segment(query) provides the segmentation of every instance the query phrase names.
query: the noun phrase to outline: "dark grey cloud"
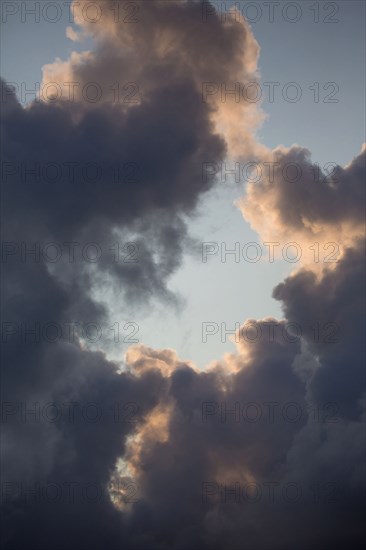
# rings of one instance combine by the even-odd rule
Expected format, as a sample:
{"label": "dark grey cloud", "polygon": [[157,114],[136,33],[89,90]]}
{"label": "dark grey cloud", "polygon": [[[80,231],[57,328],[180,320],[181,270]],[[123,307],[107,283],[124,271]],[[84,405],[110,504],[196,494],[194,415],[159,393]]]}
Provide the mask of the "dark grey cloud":
{"label": "dark grey cloud", "polygon": [[[314,272],[304,269],[286,280],[274,289],[274,297],[282,302],[286,318],[304,328],[303,333],[311,352],[317,359],[319,366],[315,370],[309,383],[309,393],[316,401],[337,402],[342,410],[342,415],[346,418],[358,417],[362,411],[365,388],[365,338],[364,307],[365,299],[363,285],[365,272],[365,257],[364,240],[360,239],[354,248],[347,249],[335,269],[327,269],[319,281]],[[317,325],[321,327],[319,336],[314,337],[314,331],[318,330]],[[316,318],[317,326],[313,324]]]}
{"label": "dark grey cloud", "polygon": [[[107,30],[97,42],[92,64],[70,69],[73,80],[82,85],[85,79],[109,86],[117,79],[138,81],[142,101],[136,105],[107,101],[91,104],[81,97],[53,102],[35,101],[23,109],[11,88],[1,80],[2,186],[2,219],[3,259],[2,318],[5,323],[2,357],[3,443],[2,512],[7,524],[1,539],[7,548],[90,548],[132,546],[135,535],[130,535],[125,515],[114,507],[106,490],[119,459],[124,453],[127,439],[162,400],[167,382],[157,369],[136,376],[108,361],[102,352],[88,351],[77,334],[74,342],[64,337],[53,343],[20,331],[49,323],[63,324],[75,320],[99,322],[108,319],[108,311],[92,297],[94,289],[110,283],[119,299],[146,306],[152,298],[174,299],[167,289],[167,280],[180,264],[188,233],[187,222],[204,193],[214,184],[202,179],[201,168],[206,159],[221,162],[227,151],[224,136],[218,134],[212,121],[213,106],[202,101],[201,82],[208,77],[224,79],[230,70],[245,67],[238,50],[250,48],[251,39],[242,25],[231,24],[224,28],[217,18],[212,26],[201,27],[199,6],[193,3],[168,5],[150,3],[145,11],[149,21],[129,39],[130,55],[122,55],[121,34],[112,41]],[[29,412],[24,423],[21,407],[33,407],[49,403],[85,405],[93,402],[104,414],[95,424],[82,418],[72,423],[64,414],[53,423],[41,416],[39,423]],[[49,243],[95,243],[103,249],[103,257],[93,266],[82,257],[71,262],[69,256],[54,264],[41,256],[21,253],[38,245],[43,249]],[[22,483],[26,492],[39,484],[43,487],[54,483],[64,488],[63,498],[57,503],[42,498],[29,500],[16,490]],[[66,497],[65,484],[94,484],[105,496],[96,503],[85,502],[78,494],[73,505]],[[106,252],[116,241],[133,242],[138,262],[114,262]],[[180,40],[167,56],[159,51],[160,39],[151,44],[151,33],[180,34]],[[113,414],[115,403],[134,407],[134,422],[116,422]],[[216,67],[207,71],[207,54]],[[223,41],[218,45],[217,32]]]}
{"label": "dark grey cloud", "polygon": [[[4,145],[3,149],[4,199],[8,207],[4,213],[5,242],[27,242],[32,249],[32,242],[78,242],[83,244],[95,242],[102,247],[104,254],[99,266],[111,274],[117,275],[137,298],[139,293],[150,294],[155,290],[163,292],[167,277],[180,262],[182,247],[187,236],[187,226],[182,216],[192,211],[202,193],[209,188],[201,179],[201,164],[207,156],[222,158],[225,148],[223,140],[212,134],[207,111],[197,95],[186,82],[177,88],[174,84],[169,91],[158,92],[147,105],[126,114],[104,105],[84,114],[77,125],[73,122],[66,103],[57,107],[43,103],[4,114],[2,121]],[[120,231],[120,243],[129,228],[135,231],[134,241],[142,240],[135,265],[111,261],[111,254],[105,253],[117,241],[113,234],[117,227]],[[91,171],[101,170],[96,181],[79,181],[77,174],[92,163]],[[35,173],[38,164],[40,171],[51,165],[56,166],[54,174],[58,174],[56,182],[47,181],[46,176]],[[186,109],[174,112],[175,97],[185,97]],[[161,265],[153,260],[154,247],[159,256]],[[70,177],[69,166],[74,166],[76,178]],[[150,249],[142,244],[150,240]],[[122,172],[116,176],[117,165]],[[128,172],[132,162],[133,173]],[[79,269],[86,269],[85,262]],[[28,170],[28,176],[20,177]]]}
{"label": "dark grey cloud", "polygon": [[[2,513],[7,525],[2,535],[4,548],[65,549],[131,548],[174,549],[193,548],[212,549],[241,548],[282,550],[362,547],[364,533],[360,508],[364,493],[364,398],[362,290],[364,271],[364,248],[360,237],[364,168],[360,156],[349,167],[336,169],[340,180],[314,186],[307,177],[312,169],[306,150],[294,148],[273,154],[279,162],[295,161],[305,168],[300,185],[288,185],[277,172],[275,181],[250,187],[251,204],[262,206],[260,215],[273,214],[271,232],[294,232],[305,239],[319,225],[346,244],[341,260],[327,271],[307,265],[274,289],[274,297],[282,302],[286,320],[302,326],[302,338],[292,342],[277,335],[273,341],[239,342],[238,349],[202,372],[179,359],[173,350],[153,350],[140,345],[129,350],[122,370],[101,351],[88,351],[81,338],[56,340],[6,333],[2,351],[3,444]],[[219,135],[215,120],[231,122],[229,107],[201,101],[201,81],[239,80],[254,75],[258,48],[247,27],[231,21],[224,25],[212,15],[211,25],[202,25],[200,2],[153,2],[142,3],[143,27],[118,29],[111,19],[90,29],[97,43],[95,53],[80,63],[75,57],[65,64],[53,64],[55,79],[71,78],[81,83],[98,80],[105,91],[113,77],[138,82],[143,93],[141,102],[132,106],[77,101],[34,102],[24,110],[6,85],[1,124],[3,136],[3,240],[8,243],[97,242],[105,250],[121,236],[138,245],[139,263],[118,263],[105,256],[94,267],[82,260],[52,264],[16,253],[5,257],[2,295],[3,319],[12,327],[34,328],[34,323],[64,323],[74,319],[102,321],[108,318],[108,310],[92,298],[93,287],[111,283],[129,302],[146,304],[154,296],[172,299],[165,283],[179,266],[188,236],[189,217],[214,181],[202,181],[201,169],[203,162],[222,162],[227,151],[226,135]],[[73,422],[65,413],[53,421],[41,415],[38,423],[30,412],[23,421],[21,405],[33,408],[35,403],[94,405],[102,414],[94,423],[77,413]],[[72,180],[66,171],[53,183],[33,172],[24,177],[24,169],[55,163],[59,167],[71,162],[82,168],[93,162],[103,170],[101,181]],[[236,484],[256,483],[264,493],[258,502],[229,502],[222,499],[222,489]],[[339,327],[339,342],[314,341],[311,325],[316,321],[323,326],[330,321]],[[61,501],[19,493],[19,482],[27,490],[55,485],[63,488]],[[301,487],[302,499],[295,503],[283,498],[282,486],[293,483]],[[138,491],[137,502],[125,504],[118,486],[125,481]],[[89,482],[104,492],[95,503],[79,493]],[[202,502],[202,483],[210,482],[218,491]],[[268,483],[280,484],[275,503],[268,497]],[[108,491],[111,480],[117,486],[115,506]],[[76,484],[74,503],[67,497],[70,484]],[[126,169],[116,181],[113,168],[118,165]],[[116,403],[123,405],[123,416],[114,417]],[[268,322],[286,323],[268,319],[256,322],[263,329]],[[230,412],[239,404],[240,421]],[[259,228],[264,219],[257,215],[254,226]],[[336,486],[333,500],[328,494]]]}

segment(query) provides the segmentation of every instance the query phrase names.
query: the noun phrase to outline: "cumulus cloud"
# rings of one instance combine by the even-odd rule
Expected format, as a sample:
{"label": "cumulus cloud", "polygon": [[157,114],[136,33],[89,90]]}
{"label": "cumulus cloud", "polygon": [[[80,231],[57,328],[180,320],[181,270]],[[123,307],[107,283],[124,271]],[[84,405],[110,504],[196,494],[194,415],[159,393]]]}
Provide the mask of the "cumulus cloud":
{"label": "cumulus cloud", "polygon": [[[127,24],[125,12],[116,9],[116,4],[111,0],[95,3],[100,9],[97,23],[87,14],[89,1],[83,0],[73,4],[74,21],[80,28],[83,35],[92,37],[96,44],[95,52],[72,53],[68,61],[57,60],[43,67],[43,88],[56,84],[62,92],[59,97],[70,97],[70,82],[75,83],[71,96],[83,100],[83,91],[92,83],[97,83],[100,90],[100,100],[106,102],[115,101],[118,84],[119,106],[121,110],[128,107],[128,101],[135,103],[146,102],[159,91],[167,88],[171,90],[172,83],[188,82],[197,96],[195,100],[209,108],[210,120],[214,123],[216,132],[223,134],[231,154],[252,155],[258,149],[262,150],[255,138],[255,131],[260,125],[264,117],[257,102],[252,99],[259,76],[257,64],[260,49],[249,26],[244,19],[227,18],[224,22],[210,4],[193,1],[171,2],[159,1],[134,3],[136,24]],[[174,103],[187,117],[188,122],[193,120],[186,103],[184,90],[176,88]],[[209,24],[205,23],[203,14],[209,8]],[[244,86],[249,86],[249,93],[243,93]],[[214,161],[207,150],[207,161]],[[236,89],[236,95],[229,92]]]}
{"label": "cumulus cloud", "polygon": [[[312,162],[309,150],[299,146],[293,146],[289,148],[279,147],[264,156],[259,165],[260,180],[249,182],[244,197],[237,201],[244,217],[259,234],[263,240],[282,243],[288,242],[289,230],[293,241],[308,247],[317,243],[322,246],[334,241],[342,251],[345,246],[354,244],[355,239],[364,236],[364,213],[365,191],[364,181],[365,167],[365,154],[364,150],[345,167],[331,163],[327,170]],[[309,261],[309,257],[315,258],[311,251],[304,259]]]}
{"label": "cumulus cloud", "polygon": [[[212,17],[209,25],[203,23],[200,3],[152,2],[139,4],[139,25],[127,24],[113,10],[115,2],[101,2],[103,18],[93,23],[84,15],[89,2],[76,2],[72,9],[83,36],[91,35],[95,41],[95,51],[73,52],[67,61],[58,60],[45,66],[40,99],[23,109],[17,103],[14,93],[2,82],[2,95],[5,105],[2,120],[4,169],[9,217],[5,224],[14,235],[11,220],[21,217],[27,234],[39,239],[111,243],[117,227],[123,240],[128,231],[133,231],[140,251],[138,264],[117,266],[106,258],[99,265],[112,280],[123,281],[122,291],[135,300],[148,298],[155,291],[172,300],[166,286],[167,277],[179,266],[188,231],[185,216],[192,215],[199,200],[215,181],[202,178],[202,165],[206,162],[222,162],[231,146],[231,139],[223,120],[233,111],[237,122],[237,104],[222,102],[220,93],[203,98],[203,84],[212,82],[219,87],[222,81],[256,78],[256,64],[259,48],[248,26],[243,21],[222,23],[217,15]],[[256,105],[242,100],[239,120],[242,151],[245,139],[247,155],[256,146],[253,137],[256,117],[261,118]],[[160,255],[158,261],[142,243],[149,240]]]}
{"label": "cumulus cloud", "polygon": [[[326,237],[325,229],[342,244],[342,256],[329,268],[309,261],[274,289],[273,296],[282,303],[285,319],[247,320],[239,330],[236,353],[228,354],[201,373],[180,361],[172,351],[135,350],[131,364],[143,373],[145,369],[162,372],[168,381],[155,422],[160,428],[159,435],[152,439],[144,423],[135,442],[132,438],[125,455],[145,497],[134,508],[134,514],[145,521],[146,529],[136,542],[179,549],[183,544],[207,548],[241,548],[244,540],[252,548],[300,548],[332,546],[340,549],[347,541],[360,548],[364,537],[361,512],[364,493],[365,356],[364,295],[363,289],[365,253],[362,235],[364,170],[362,154],[345,168],[337,168],[338,183],[326,179],[316,188],[307,177],[287,191],[289,185],[279,173],[273,182],[249,186],[245,212],[254,212],[248,206],[251,200],[263,205],[264,221],[257,213],[252,215],[267,239],[270,231],[278,240],[293,231],[303,246],[315,232],[319,240]],[[310,171],[309,153],[294,147],[287,158]],[[283,489],[296,488],[295,501]],[[248,333],[249,327],[255,327],[256,338]],[[346,235],[345,227],[354,228]]]}
{"label": "cumulus cloud", "polygon": [[[96,50],[72,55],[68,61],[57,60],[44,68],[44,84],[57,83],[65,93],[67,82],[77,82],[73,101],[55,96],[22,108],[11,89],[2,81],[3,172],[5,267],[2,301],[6,327],[2,363],[4,436],[3,455],[3,513],[8,525],[2,536],[6,548],[154,548],[158,549],[211,548],[293,549],[361,547],[364,533],[360,506],[364,490],[364,395],[362,290],[364,271],[363,209],[364,159],[359,155],[346,167],[337,167],[330,178],[320,173],[316,182],[309,152],[298,146],[267,151],[255,142],[255,129],[263,118],[257,106],[245,101],[236,110],[215,91],[202,101],[202,83],[258,80],[257,63],[259,48],[247,24],[212,16],[211,25],[202,25],[201,2],[139,2],[142,26],[116,24],[112,2],[103,2],[103,17],[99,23],[88,23],[82,16],[84,0],[73,5],[82,36],[92,35]],[[221,162],[226,155],[253,156],[273,165],[271,176],[249,185],[239,207],[262,239],[281,241],[291,233],[302,245],[333,240],[342,246],[342,255],[332,268],[324,269],[309,260],[275,289],[273,296],[282,303],[285,319],[246,320],[238,332],[237,350],[200,371],[173,350],[157,350],[141,345],[130,348],[121,364],[110,362],[102,351],[87,350],[77,329],[74,340],[63,337],[54,342],[38,335],[35,322],[64,324],[75,318],[100,322],[108,317],[108,310],[93,298],[93,290],[107,284],[119,285],[125,300],[147,304],[152,295],[173,299],[166,286],[170,275],[178,268],[187,242],[189,218],[214,181],[202,181],[201,169],[203,162]],[[79,260],[51,265],[33,251],[25,260],[16,244],[59,242],[95,242],[106,250],[116,237],[132,239],[139,252],[139,263],[121,264],[105,257],[93,267]],[[117,81],[138,84],[138,102],[111,102],[110,86]],[[101,102],[86,101],[81,89],[90,82],[98,82],[102,90]],[[71,168],[84,168],[92,162],[102,170],[102,177],[69,176]],[[284,176],[283,167],[295,163],[302,171],[298,182]],[[63,407],[63,414],[47,416],[36,407],[54,403]],[[100,498],[92,500],[79,492],[89,484],[103,491]],[[44,488],[62,488],[61,499],[45,498]],[[41,168],[64,167],[53,182]],[[295,486],[302,492],[297,502],[282,489]],[[80,415],[79,406],[89,406],[92,418]],[[301,328],[301,335],[288,333],[288,324]],[[260,337],[246,337],[249,324]],[[70,483],[74,483],[75,497],[70,503]],[[115,165],[125,167],[116,179]],[[146,245],[146,239],[154,244],[154,255]],[[262,493],[253,499],[252,489]]]}
{"label": "cumulus cloud", "polygon": [[[122,543],[135,544],[124,527],[125,519],[113,504],[107,486],[138,422],[150,435],[157,418],[166,414],[163,402],[167,373],[143,367],[131,373],[108,361],[103,353],[86,349],[78,329],[72,339],[63,335],[54,341],[41,331],[45,325],[67,326],[75,320],[102,322],[108,318],[108,310],[93,297],[106,283],[114,286],[123,300],[146,305],[153,296],[172,300],[166,281],[179,265],[188,235],[187,220],[206,191],[215,183],[202,180],[202,164],[207,161],[222,162],[227,152],[226,137],[214,121],[215,105],[202,100],[202,82],[209,79],[225,82],[229,73],[251,75],[255,69],[257,46],[249,29],[243,24],[224,25],[215,17],[212,25],[202,25],[200,6],[195,3],[144,3],[144,25],[122,29],[107,18],[92,27],[96,50],[70,54],[70,59],[45,66],[41,98],[22,108],[12,88],[1,80],[2,183],[4,252],[3,317],[5,321],[2,363],[4,412],[3,480],[7,494],[2,503],[8,523],[3,542],[11,548],[27,545],[62,547],[121,547]],[[24,492],[38,484],[73,484],[90,483],[104,490],[103,499],[90,510],[90,502],[78,500],[69,521],[70,501],[64,498],[51,509],[45,499],[24,499]],[[55,420],[26,414],[28,409],[49,403],[65,406],[93,404],[103,412],[99,422],[71,421],[67,412]],[[128,241],[132,241],[138,262],[119,262],[107,251],[117,241]],[[102,257],[93,265],[69,251],[90,242],[102,249]],[[133,408],[134,422],[117,422],[110,414],[116,402]],[[51,242],[66,248],[68,253],[55,263],[44,258],[44,251]],[[101,101],[92,101],[81,92],[90,81],[103,88]],[[123,101],[116,101],[107,93],[116,81],[122,85]],[[89,33],[80,19],[81,33],[67,32],[73,40]],[[42,516],[44,523],[35,543],[34,529]],[[58,93],[73,90],[66,82],[76,83],[75,96]],[[138,90],[138,100],[130,102],[126,99]]]}

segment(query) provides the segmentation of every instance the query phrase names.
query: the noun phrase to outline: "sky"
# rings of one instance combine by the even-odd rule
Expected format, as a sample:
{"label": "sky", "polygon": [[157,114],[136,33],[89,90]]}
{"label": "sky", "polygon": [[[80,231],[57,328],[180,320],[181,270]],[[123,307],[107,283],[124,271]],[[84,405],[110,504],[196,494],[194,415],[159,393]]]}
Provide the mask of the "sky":
{"label": "sky", "polygon": [[[322,548],[350,543],[357,549],[363,543],[360,516],[364,475],[364,309],[364,212],[365,72],[365,2],[217,2],[150,0],[121,3],[117,21],[115,0],[80,1],[73,4],[75,19],[63,2],[3,2],[1,9],[2,144],[3,320],[4,461],[3,512],[10,522],[4,538],[5,548],[38,548],[118,548],[239,548],[244,535],[251,549]],[[90,481],[104,493],[96,503],[77,497],[74,508],[63,498],[55,503],[41,496],[30,509],[21,484],[63,485],[73,479],[79,488]],[[255,482],[262,492],[269,482],[287,486],[296,482],[303,495],[297,507],[285,494],[273,507],[261,497],[252,508],[242,501],[241,486]],[[49,403],[92,403],[101,414],[97,421],[72,420],[63,413],[55,421],[23,411]],[[96,83],[103,93],[99,101],[86,101],[78,88],[73,101],[23,95],[38,83],[44,88],[56,83],[64,95],[67,82]],[[262,422],[244,423],[239,404],[250,402],[264,411]],[[63,167],[53,183],[33,170],[37,165]],[[134,422],[116,420],[114,405],[117,401]],[[263,100],[251,102],[242,90],[254,85]],[[286,416],[288,402],[302,411],[295,423]],[[111,86],[119,81],[123,101],[111,101]],[[267,403],[277,403],[282,415],[272,423]],[[68,514],[74,510],[58,540],[59,514]],[[71,181],[63,166],[73,162],[78,176]],[[94,179],[83,172],[93,162],[101,173]],[[285,176],[288,165],[302,171],[298,179]],[[244,168],[254,165],[262,170],[258,179]],[[266,243],[277,243],[273,262]],[[135,103],[126,102],[126,92],[137,93]],[[227,498],[226,488],[234,486],[234,503]],[[127,498],[130,489],[139,493],[136,502]],[[241,96],[224,95],[238,85]],[[308,486],[317,487],[317,498],[307,494]],[[48,519],[42,528],[35,526],[40,518]],[[329,487],[342,497],[329,498]],[[301,253],[293,262],[294,249],[293,242]],[[16,466],[13,458],[20,451],[22,458]],[[116,180],[114,166],[123,167]],[[70,260],[70,243],[77,257]],[[226,419],[225,409],[237,411]],[[98,8],[101,20],[92,22]],[[26,13],[33,4],[36,14]]]}
{"label": "sky", "polygon": [[[263,99],[262,108],[267,116],[258,133],[258,139],[268,147],[273,148],[280,144],[290,146],[297,143],[311,149],[313,161],[323,166],[330,162],[345,165],[360,151],[365,130],[364,117],[360,116],[359,109],[363,109],[363,96],[365,73],[360,67],[364,65],[365,35],[364,30],[365,2],[357,1],[337,2],[337,8],[320,3],[303,2],[285,10],[286,3],[271,8],[262,3],[258,9],[245,2],[239,4],[240,14],[246,15],[261,49],[258,66],[261,76]],[[202,322],[226,323],[232,327],[248,318],[261,318],[267,315],[281,316],[280,305],[270,297],[273,286],[292,270],[292,264],[280,260],[271,266],[265,261],[254,265],[242,259],[237,266],[234,256],[228,256],[226,263],[222,265],[219,256],[206,264],[201,263],[202,254],[189,253],[189,247],[184,262],[169,284],[187,304],[178,310],[162,307],[149,315],[127,308],[125,304],[114,312],[112,323],[125,318],[139,324],[139,340],[146,344],[177,349],[181,355],[203,368],[210,361],[233,347],[227,339],[222,343],[220,336],[212,337],[209,345],[202,345]],[[66,37],[66,27],[70,26],[70,12],[66,8],[59,12],[50,7],[43,18],[25,14],[23,24],[21,6],[18,14],[7,16],[7,23],[3,25],[1,71],[2,75],[8,82],[25,83],[25,89],[33,90],[35,83],[42,81],[42,67],[58,58],[65,60],[72,51],[81,51],[94,47],[90,38],[82,42],[73,42]],[[233,249],[237,243],[257,242],[257,236],[242,221],[242,216],[233,203],[240,195],[244,182],[242,176],[239,184],[216,188],[191,226],[191,232],[199,243],[210,242],[226,243],[227,249]],[[237,298],[244,279],[250,287],[260,281],[261,292],[243,293]],[[221,17],[230,12],[235,2],[215,2]],[[301,93],[299,102],[286,101],[286,89],[292,98]],[[115,358],[120,354],[120,346],[113,351]],[[329,83],[335,83],[336,87],[322,89]],[[285,86],[295,81],[297,89]],[[170,329],[168,334],[164,328],[167,321]],[[35,95],[30,94],[24,101],[33,99]],[[228,162],[228,169],[233,169],[234,163]],[[323,103],[327,98],[338,102]],[[342,138],[334,139],[342,131]],[[314,101],[319,93],[319,102]],[[174,322],[178,314],[179,323]]]}

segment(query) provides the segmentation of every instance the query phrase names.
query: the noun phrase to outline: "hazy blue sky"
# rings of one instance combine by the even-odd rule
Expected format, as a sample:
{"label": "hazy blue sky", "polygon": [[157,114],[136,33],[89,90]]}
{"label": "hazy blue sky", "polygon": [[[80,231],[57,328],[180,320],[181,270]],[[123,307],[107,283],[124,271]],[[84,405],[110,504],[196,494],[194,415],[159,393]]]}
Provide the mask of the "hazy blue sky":
{"label": "hazy blue sky", "polygon": [[[254,34],[261,47],[259,65],[262,82],[279,82],[272,102],[264,95],[263,108],[268,116],[259,134],[262,142],[270,148],[282,143],[287,146],[297,143],[311,149],[314,161],[324,164],[328,162],[346,163],[359,153],[364,135],[363,96],[365,73],[359,70],[364,64],[365,38],[364,27],[365,3],[361,1],[343,1],[335,3],[340,9],[333,14],[333,4],[302,1],[295,3],[302,8],[297,22],[286,21],[283,15],[284,2],[274,11],[274,21],[270,23],[268,8],[260,1],[262,16],[256,15],[252,8],[245,12],[251,20]],[[126,310],[125,304],[118,304],[116,318],[132,319],[140,325],[139,340],[155,347],[174,347],[181,357],[192,360],[201,366],[233,348],[231,342],[221,343],[219,335],[211,337],[206,345],[201,342],[202,321],[225,322],[230,328],[250,317],[260,318],[266,315],[281,316],[279,304],[271,298],[272,288],[293,268],[291,264],[280,262],[271,265],[266,261],[252,264],[244,261],[236,264],[232,256],[228,256],[226,263],[221,263],[219,254],[203,265],[198,254],[187,255],[185,263],[172,279],[170,287],[178,291],[187,302],[179,312],[159,305],[151,316]],[[27,16],[27,24],[22,24],[17,16],[9,16],[7,24],[3,26],[1,41],[2,48],[1,73],[6,80],[14,82],[26,82],[30,90],[42,77],[41,69],[44,64],[53,62],[56,57],[66,59],[72,51],[93,48],[90,40],[83,43],[72,43],[64,33],[69,23],[66,9],[60,21],[52,24],[44,20],[33,25],[31,16]],[[232,202],[241,194],[242,187],[232,183],[215,190],[210,200],[206,200],[200,216],[191,225],[191,232],[200,242],[225,242],[228,249],[233,248],[235,242],[246,243],[257,239]],[[302,93],[299,102],[288,102],[281,93],[289,82],[296,82]],[[333,86],[323,89],[327,83],[334,83],[339,88],[332,97],[339,102],[323,102],[326,95],[337,89]],[[215,2],[222,12],[236,2]],[[319,83],[320,102],[314,102],[314,83]],[[288,18],[296,18],[296,13],[290,9],[286,13]],[[248,2],[240,2],[241,9],[246,10]],[[319,7],[319,23],[313,20]],[[339,21],[325,23],[326,18]]]}

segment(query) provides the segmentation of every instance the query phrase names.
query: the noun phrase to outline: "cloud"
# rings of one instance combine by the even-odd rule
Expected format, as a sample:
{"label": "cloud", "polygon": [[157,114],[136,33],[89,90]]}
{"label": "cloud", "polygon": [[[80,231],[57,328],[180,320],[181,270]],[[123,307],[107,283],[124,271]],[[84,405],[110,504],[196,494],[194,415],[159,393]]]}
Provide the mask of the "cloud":
{"label": "cloud", "polygon": [[[43,85],[46,89],[51,83],[59,85],[62,90],[62,97],[70,97],[70,82],[77,83],[71,95],[83,100],[83,91],[92,83],[96,83],[100,89],[100,101],[109,102],[119,96],[119,108],[126,109],[128,101],[145,102],[158,91],[169,88],[169,96],[173,92],[172,82],[188,81],[197,95],[195,99],[203,110],[207,110],[217,133],[224,135],[230,154],[252,155],[260,147],[255,138],[255,131],[260,125],[264,117],[257,102],[252,100],[253,90],[244,95],[241,90],[234,100],[230,90],[247,86],[255,88],[259,77],[257,66],[260,49],[249,26],[244,19],[229,18],[223,22],[215,10],[210,10],[209,24],[202,15],[209,3],[184,1],[180,2],[134,2],[134,23],[127,23],[126,7],[122,4],[118,10],[114,1],[95,2],[100,8],[97,22],[93,22],[94,16],[88,14],[89,1],[74,2],[72,9],[76,23],[80,28],[82,34],[93,38],[96,44],[95,52],[72,53],[68,61],[58,60],[43,67]],[[190,123],[193,115],[187,107],[184,91],[176,88],[174,101]],[[205,160],[215,162],[208,150]]]}
{"label": "cloud", "polygon": [[[327,170],[311,162],[309,150],[295,145],[290,148],[278,147],[264,157],[258,167],[261,176],[259,181],[248,183],[245,196],[237,202],[244,217],[261,236],[262,240],[288,242],[289,230],[292,240],[299,243],[305,249],[317,243],[322,246],[334,241],[342,251],[345,246],[354,244],[355,239],[363,236],[365,190],[364,186],[365,158],[364,149],[346,168],[331,163]],[[309,251],[304,259],[309,261],[309,257],[314,258],[314,253]]]}
{"label": "cloud", "polygon": [[[114,2],[102,2],[102,18],[96,23],[90,22],[89,2],[76,2],[72,9],[83,36],[91,35],[96,43],[93,51],[73,52],[67,61],[58,60],[45,66],[39,101],[21,110],[12,91],[2,82],[2,97],[6,99],[2,122],[6,192],[9,216],[6,225],[14,235],[11,220],[21,218],[25,233],[42,242],[49,240],[78,242],[115,243],[116,228],[123,241],[132,232],[140,250],[139,261],[133,265],[117,265],[104,255],[97,267],[115,284],[124,283],[118,290],[135,301],[147,300],[154,292],[170,300],[175,300],[167,289],[167,279],[180,263],[184,246],[188,239],[187,216],[192,216],[199,201],[216,181],[202,178],[202,167],[205,162],[221,163],[231,147],[231,139],[225,125],[225,116],[238,121],[236,104],[222,102],[220,93],[203,100],[204,82],[229,82],[229,77],[235,80],[256,78],[256,65],[259,49],[248,25],[234,21],[222,23],[218,16],[212,16],[209,25],[202,22],[202,6],[196,2],[171,3],[161,2],[139,3],[139,22],[127,24],[121,14],[116,16]],[[247,101],[241,101],[239,121],[242,151],[244,132],[247,155],[256,145],[253,135],[256,117],[261,118],[257,106]],[[151,242],[159,256],[153,254],[143,242]],[[85,272],[88,266],[78,267]]]}
{"label": "cloud", "polygon": [[347,249],[335,269],[325,270],[319,281],[312,270],[303,269],[292,275],[274,289],[274,297],[282,301],[285,315],[288,320],[304,327],[303,334],[309,343],[310,350],[317,358],[320,368],[316,369],[309,383],[308,392],[318,401],[328,402],[333,401],[337,402],[345,417],[356,418],[362,413],[365,388],[364,384],[365,336],[363,301],[364,295],[363,286],[365,259],[364,240],[360,239],[354,248]]}
{"label": "cloud", "polygon": [[[202,82],[256,81],[259,48],[247,24],[212,17],[211,25],[203,25],[200,2],[139,2],[141,26],[116,24],[112,2],[103,2],[103,19],[95,25],[82,17],[85,1],[75,4],[76,20],[83,35],[92,35],[96,48],[44,67],[44,84],[77,82],[74,100],[48,98],[22,108],[10,88],[2,81],[3,172],[5,271],[2,300],[6,328],[3,355],[3,513],[8,522],[3,538],[5,548],[154,548],[158,549],[215,548],[289,549],[360,547],[364,533],[360,504],[363,496],[364,404],[362,295],[364,248],[362,234],[364,165],[361,155],[345,168],[337,167],[332,181],[323,175],[314,183],[309,151],[298,146],[267,151],[256,142],[255,131],[262,118],[259,107],[244,101],[238,108],[215,93],[202,102]],[[332,239],[343,247],[339,261],[326,270],[306,257],[302,267],[274,289],[274,297],[282,303],[285,319],[246,320],[240,329],[237,350],[200,371],[172,350],[157,350],[141,345],[130,348],[119,364],[109,361],[104,352],[87,349],[78,329],[72,341],[64,336],[53,342],[36,328],[51,322],[59,326],[78,318],[98,322],[108,319],[108,309],[94,298],[94,290],[110,284],[121,290],[123,300],[148,306],[152,296],[173,300],[166,283],[179,265],[189,238],[189,219],[215,181],[202,181],[201,170],[203,162],[221,162],[228,155],[250,156],[275,163],[273,177],[249,185],[239,207],[262,239],[282,240],[290,234],[303,246]],[[66,258],[54,265],[34,250],[34,243],[97,243],[105,253],[117,238],[134,241],[140,262],[121,263],[104,254],[97,264]],[[138,85],[138,102],[112,102],[107,96],[115,80]],[[81,90],[92,81],[102,88],[102,101],[86,100]],[[282,169],[291,162],[302,168],[299,182],[288,182]],[[294,503],[282,489],[295,485],[301,489],[301,499]],[[102,491],[101,499],[85,498],[88,484]],[[102,178],[88,176],[84,169],[92,163],[101,170]],[[252,341],[243,337],[249,324],[262,336]],[[286,324],[301,326],[301,337],[289,337]],[[254,485],[262,496],[253,500],[245,491]],[[22,256],[22,243],[34,251]],[[70,502],[70,484],[74,484],[75,498]],[[268,487],[278,488],[274,502]],[[61,491],[61,499],[52,498],[55,488]],[[54,417],[55,403],[64,413]],[[128,502],[130,488],[137,498]],[[336,328],[338,341],[329,341]],[[71,178],[70,167],[80,170]],[[115,178],[115,165],[123,168]],[[268,325],[276,327],[272,338]]]}
{"label": "cloud", "polygon": [[79,34],[81,33],[78,33],[70,26],[66,28],[66,35],[70,40],[74,42],[78,42],[82,40],[84,38]]}
{"label": "cloud", "polygon": [[[146,7],[144,28],[110,32],[111,20],[94,26],[96,46],[93,52],[72,53],[69,60],[45,66],[41,98],[22,108],[13,90],[1,80],[2,116],[2,195],[6,205],[3,220],[4,281],[2,299],[5,338],[2,365],[4,409],[3,490],[2,509],[9,522],[2,539],[8,548],[32,545],[64,548],[68,546],[120,548],[128,539],[133,546],[125,516],[114,507],[107,487],[137,425],[149,433],[164,410],[166,375],[157,369],[143,368],[132,374],[107,360],[103,352],[87,350],[78,328],[72,340],[64,335],[53,342],[42,330],[47,325],[66,326],[74,320],[105,322],[109,311],[93,296],[107,284],[114,285],[125,302],[147,306],[152,297],[175,300],[167,288],[167,279],[179,267],[188,234],[188,221],[202,197],[215,182],[202,180],[202,164],[208,160],[221,163],[228,151],[225,137],[214,124],[215,105],[202,101],[202,80],[209,79],[225,80],[231,71],[252,74],[257,53],[256,43],[245,25],[222,25],[216,17],[213,25],[202,28],[200,6],[190,3],[170,5],[161,2]],[[103,490],[103,498],[93,505],[79,493],[70,517],[70,501],[65,492],[52,509],[42,490],[51,483],[67,491],[74,482],[77,490],[89,483]],[[64,96],[65,82],[76,82],[76,89],[91,81],[109,90],[117,78],[121,83],[124,100],[120,102],[103,93],[103,101],[92,102],[89,95]],[[118,262],[109,251],[116,241],[132,241],[138,262]],[[98,263],[87,262],[84,256],[70,259],[70,247],[81,248],[89,243],[103,251]],[[115,421],[114,404],[133,408],[135,422]],[[103,412],[98,422],[86,422],[77,410],[90,404]],[[49,244],[68,250],[56,263],[44,257]],[[43,417],[46,404],[67,408],[56,420]],[[136,91],[138,86],[139,101],[128,103],[125,96]],[[41,494],[32,499],[27,491],[40,484]],[[75,404],[77,421],[70,421],[69,412]],[[76,35],[69,30],[68,37],[85,36],[83,29]],[[35,540],[35,533],[41,517],[43,524]],[[27,408],[36,408],[35,417]]]}

